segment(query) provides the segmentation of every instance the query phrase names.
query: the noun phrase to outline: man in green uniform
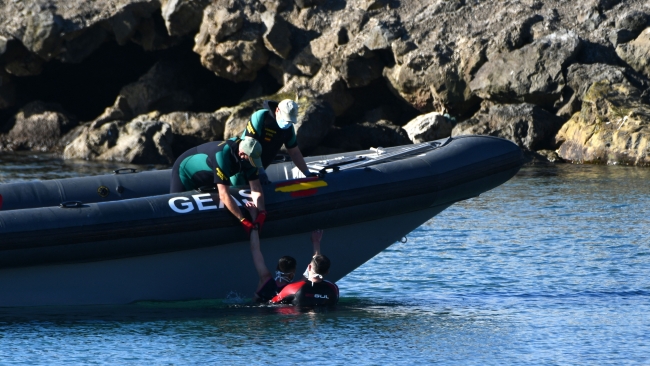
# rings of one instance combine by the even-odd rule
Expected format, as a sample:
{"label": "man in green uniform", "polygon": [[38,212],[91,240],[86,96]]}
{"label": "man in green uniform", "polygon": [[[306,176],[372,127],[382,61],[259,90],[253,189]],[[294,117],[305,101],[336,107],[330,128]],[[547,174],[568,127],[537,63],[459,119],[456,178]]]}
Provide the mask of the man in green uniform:
{"label": "man in green uniform", "polygon": [[[293,162],[305,176],[312,176],[316,174],[310,173],[303,156],[298,146],[294,125],[297,121],[298,111],[298,106],[293,100],[285,99],[280,102],[268,101],[264,101],[264,108],[253,113],[241,138],[250,137],[254,138],[260,142],[262,146],[262,153],[261,157],[263,168],[262,166],[259,173],[261,184],[270,184],[264,170],[269,166],[283,145],[284,145]],[[244,185],[246,180],[244,174],[237,174],[231,178],[232,185]]]}
{"label": "man in green uniform", "polygon": [[[221,142],[217,141],[203,144],[186,151],[176,160],[173,167],[170,188],[170,193],[174,193],[197,189],[206,186],[216,186],[221,201],[224,205],[241,223],[248,234],[255,227],[261,227],[266,217],[266,212],[264,206],[263,190],[260,182],[258,169],[262,166],[261,156],[262,152],[261,144],[253,138],[247,137],[243,139],[236,138]],[[231,184],[230,178],[235,174],[239,174],[247,180],[251,190],[251,198],[260,211],[254,223],[246,219],[237,204],[231,196],[228,188]]]}

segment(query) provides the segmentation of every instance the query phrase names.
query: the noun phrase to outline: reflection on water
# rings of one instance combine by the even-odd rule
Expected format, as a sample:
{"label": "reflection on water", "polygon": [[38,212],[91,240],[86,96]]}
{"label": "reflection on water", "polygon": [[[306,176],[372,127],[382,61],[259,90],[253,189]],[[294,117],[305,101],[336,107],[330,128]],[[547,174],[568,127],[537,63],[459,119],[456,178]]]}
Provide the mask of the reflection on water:
{"label": "reflection on water", "polygon": [[[254,364],[284,363],[295,364],[416,364],[435,363],[448,365],[559,364],[650,364],[650,197],[650,170],[625,167],[559,165],[548,167],[526,167],[511,181],[476,198],[455,204],[408,235],[408,242],[395,244],[338,282],[343,300],[336,309],[300,310],[290,307],[258,306],[237,299],[181,302],[145,302],[115,307],[0,309],[0,364],[102,363],[121,364],[194,364],[201,363]],[[75,176],[118,169],[123,164],[68,163],[51,157],[0,156],[3,165],[0,181]],[[251,263],[245,263],[241,270],[254,270]]]}
{"label": "reflection on water", "polygon": [[16,152],[12,153],[0,153],[0,183],[9,183],[21,181],[26,181],[38,179],[54,179],[105,174],[111,173],[113,170],[123,168],[132,168],[140,170],[164,169],[167,166],[157,165],[141,165],[116,162],[93,161],[77,160],[64,160],[58,155],[27,152]]}

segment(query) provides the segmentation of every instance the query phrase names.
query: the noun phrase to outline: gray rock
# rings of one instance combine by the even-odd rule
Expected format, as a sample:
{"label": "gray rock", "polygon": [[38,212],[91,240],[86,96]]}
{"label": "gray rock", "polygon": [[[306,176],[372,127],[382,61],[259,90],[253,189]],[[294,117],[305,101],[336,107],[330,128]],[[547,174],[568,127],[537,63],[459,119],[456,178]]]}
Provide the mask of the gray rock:
{"label": "gray rock", "polygon": [[333,108],[327,102],[316,100],[307,104],[301,113],[301,117],[295,126],[299,149],[305,154],[308,154],[320,144],[334,125],[335,120],[335,116]]}
{"label": "gray rock", "polygon": [[60,151],[59,139],[73,127],[74,123],[72,119],[65,113],[60,105],[54,104],[47,104],[40,101],[36,101],[28,104],[21,108],[19,112],[13,117],[13,127],[6,135],[1,138],[3,150],[24,150],[39,151],[43,152],[48,151]]}
{"label": "gray rock", "polygon": [[608,80],[617,83],[628,82],[625,75],[625,68],[603,64],[572,64],[567,71],[567,88],[564,90],[570,94],[566,103],[560,108],[556,114],[564,119],[568,119],[581,108],[582,100],[589,87],[594,83],[603,80]]}
{"label": "gray rock", "polygon": [[616,21],[616,27],[622,29],[628,30],[632,34],[632,38],[634,38],[642,31],[647,27],[650,26],[650,14],[643,12],[635,10],[631,10],[621,15]]}
{"label": "gray rock", "polygon": [[634,33],[626,29],[616,29],[609,32],[609,40],[611,44],[615,47],[622,43],[625,43],[635,38],[635,37]]}
{"label": "gray rock", "polygon": [[181,36],[194,33],[199,30],[202,18],[204,8],[209,4],[209,0],[162,0],[162,13],[168,33],[172,36]]}
{"label": "gray rock", "polygon": [[406,124],[403,128],[407,133],[410,140],[414,143],[421,143],[451,136],[453,125],[451,121],[442,114],[437,112],[432,112],[417,117]]}
{"label": "gray rock", "polygon": [[97,128],[91,128],[91,124],[84,125],[80,130],[76,132],[78,136],[69,144],[65,148],[63,155],[65,159],[106,160],[137,164],[170,164],[174,162],[174,155],[172,150],[173,134],[169,124],[158,121],[135,121],[131,122],[115,121],[101,125]]}
{"label": "gray rock", "polygon": [[501,54],[485,63],[478,71],[470,84],[470,89],[482,98],[505,103],[526,102],[550,107],[560,96],[565,83],[563,72],[579,51],[580,41],[576,33],[569,31],[560,31],[547,36],[512,52]]}
{"label": "gray rock", "polygon": [[291,33],[287,22],[282,18],[273,13],[266,13],[261,16],[267,29],[263,36],[265,45],[267,49],[283,59],[286,59],[291,51],[292,47],[290,40],[291,38]]}
{"label": "gray rock", "polygon": [[492,105],[486,110],[480,111],[470,119],[459,123],[452,129],[452,136],[467,135],[474,134],[496,136],[508,139],[514,142],[522,148],[533,151],[548,148],[555,148],[553,139],[562,125],[561,119],[538,106],[524,103],[525,104]]}
{"label": "gray rock", "polygon": [[643,74],[647,77],[650,77],[650,28],[646,28],[634,41],[619,45],[616,49],[616,52],[619,56],[622,59],[638,72]]}

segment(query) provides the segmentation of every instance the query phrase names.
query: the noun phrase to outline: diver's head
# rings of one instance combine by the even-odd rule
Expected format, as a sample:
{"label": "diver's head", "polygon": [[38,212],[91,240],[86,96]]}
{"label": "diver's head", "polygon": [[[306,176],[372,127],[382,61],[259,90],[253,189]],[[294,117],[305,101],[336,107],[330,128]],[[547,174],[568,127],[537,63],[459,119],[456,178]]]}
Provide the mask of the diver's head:
{"label": "diver's head", "polygon": [[275,279],[277,284],[284,286],[292,281],[295,275],[296,265],[296,261],[293,257],[289,256],[282,256],[278,261],[276,269]]}
{"label": "diver's head", "polygon": [[308,279],[316,282],[322,280],[325,275],[329,273],[330,264],[330,260],[326,256],[322,255],[315,255],[309,265],[308,270],[309,274]]}

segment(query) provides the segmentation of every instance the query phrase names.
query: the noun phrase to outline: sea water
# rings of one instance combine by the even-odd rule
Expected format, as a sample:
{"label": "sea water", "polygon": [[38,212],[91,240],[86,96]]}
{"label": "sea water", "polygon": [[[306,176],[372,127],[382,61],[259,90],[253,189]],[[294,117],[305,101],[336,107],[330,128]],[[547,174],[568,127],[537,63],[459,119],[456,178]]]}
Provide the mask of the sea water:
{"label": "sea water", "polygon": [[[335,309],[307,311],[284,307],[257,306],[239,298],[183,302],[145,302],[121,306],[0,308],[0,364],[99,364],[168,365],[203,364],[352,364],[371,365],[394,364],[487,365],[650,365],[650,169],[613,166],[557,165],[525,168],[507,183],[476,198],[457,203],[409,234],[406,243],[398,242],[338,282],[341,289],[341,303]],[[109,171],[120,165],[65,162],[49,155],[0,155],[0,182],[66,177]],[[327,254],[327,231],[321,248]],[[252,266],[242,266],[242,270],[252,270]]]}

